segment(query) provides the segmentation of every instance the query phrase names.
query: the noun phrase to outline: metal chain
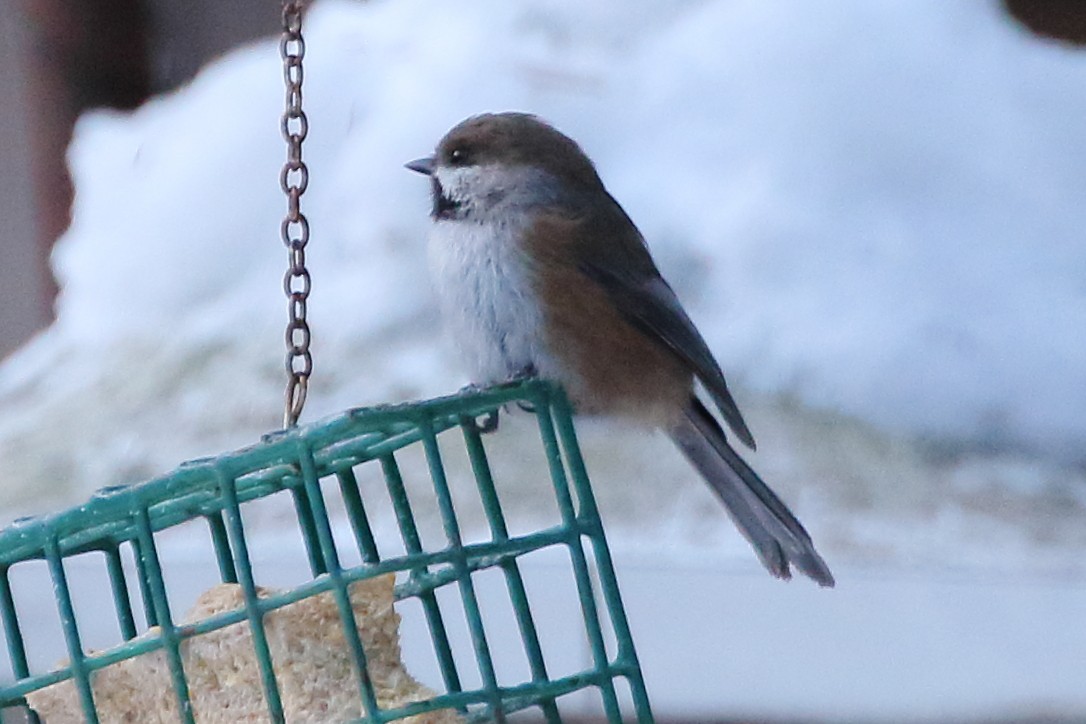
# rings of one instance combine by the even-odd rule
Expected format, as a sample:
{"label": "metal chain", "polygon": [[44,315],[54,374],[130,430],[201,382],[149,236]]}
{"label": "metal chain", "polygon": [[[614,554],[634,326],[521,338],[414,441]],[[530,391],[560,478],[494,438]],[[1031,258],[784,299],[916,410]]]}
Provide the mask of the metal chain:
{"label": "metal chain", "polygon": [[310,234],[308,219],[300,210],[300,199],[308,185],[308,169],[302,158],[302,144],[308,134],[308,121],[302,107],[303,58],[306,50],[302,30],[303,0],[284,0],[282,15],[282,34],[280,45],[286,93],[285,110],[281,120],[282,135],[287,143],[287,159],[282,169],[280,180],[282,189],[287,198],[287,211],[281,226],[282,241],[289,251],[289,265],[283,284],[288,301],[289,322],[286,328],[286,369],[288,376],[285,398],[284,428],[296,425],[305,404],[312,367],[312,358],[310,350],[311,334],[307,319],[307,302],[311,287],[310,274],[306,266],[305,250]]}

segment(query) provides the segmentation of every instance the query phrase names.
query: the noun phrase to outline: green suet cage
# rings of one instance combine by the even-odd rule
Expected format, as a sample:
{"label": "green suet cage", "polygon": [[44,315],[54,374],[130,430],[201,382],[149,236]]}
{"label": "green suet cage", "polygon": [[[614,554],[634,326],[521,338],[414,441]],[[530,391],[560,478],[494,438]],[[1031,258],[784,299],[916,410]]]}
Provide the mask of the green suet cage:
{"label": "green suet cage", "polygon": [[[264,625],[270,612],[321,594],[334,598],[361,705],[358,721],[385,722],[449,708],[468,721],[563,721],[565,700],[592,693],[607,721],[653,721],[600,520],[576,440],[569,405],[561,390],[545,382],[530,381],[418,403],[352,410],[316,423],[270,434],[258,444],[233,453],[187,463],[165,476],[141,484],[103,489],[83,505],[51,515],[21,519],[0,534],[0,609],[11,676],[0,688],[4,721],[39,720],[27,705],[27,695],[70,680],[84,721],[101,721],[93,679],[103,668],[158,651],[168,666],[169,691],[180,722],[200,721],[192,707],[184,651],[192,640],[232,625],[246,625],[260,673],[260,687],[269,722],[288,721]],[[412,605],[424,618],[442,683],[434,696],[391,709],[379,706],[367,665],[367,651],[352,612],[350,585],[386,574],[395,574],[395,600]],[[501,444],[502,431],[483,437],[476,419],[510,404],[532,411],[548,469],[560,522],[523,534],[510,532],[501,500],[510,492],[488,462],[487,446]],[[538,618],[519,563],[523,556],[556,548],[571,565],[580,615],[565,623],[587,644],[589,667],[556,675],[548,668]],[[310,574],[303,583],[269,594],[259,592],[251,558],[258,545],[243,520],[242,505],[268,498],[288,499],[300,530]],[[190,625],[178,622],[179,594],[171,587],[170,560],[160,555],[156,538],[185,525],[185,535],[206,537],[207,566],[221,582],[238,584],[245,605]],[[442,448],[463,446],[485,517],[485,530],[466,542],[455,506]],[[398,459],[421,447],[445,539],[437,545],[424,545],[405,483],[409,475]],[[35,667],[27,651],[37,633],[23,623],[30,608],[54,606],[64,635],[66,664]],[[500,572],[518,636],[492,640],[476,588],[477,577],[484,571]],[[379,468],[400,536],[395,551],[385,551],[359,479],[368,465]],[[103,588],[109,587],[112,609],[85,610],[67,572],[74,557],[97,556],[103,563]],[[88,651],[81,634],[88,616],[115,619],[118,643],[100,651]],[[498,680],[494,651],[511,646],[523,651],[527,673],[520,681]],[[471,654],[453,651],[450,627],[468,630]],[[342,511],[352,550],[345,550],[329,507]],[[20,576],[20,568],[45,568],[47,576]]]}

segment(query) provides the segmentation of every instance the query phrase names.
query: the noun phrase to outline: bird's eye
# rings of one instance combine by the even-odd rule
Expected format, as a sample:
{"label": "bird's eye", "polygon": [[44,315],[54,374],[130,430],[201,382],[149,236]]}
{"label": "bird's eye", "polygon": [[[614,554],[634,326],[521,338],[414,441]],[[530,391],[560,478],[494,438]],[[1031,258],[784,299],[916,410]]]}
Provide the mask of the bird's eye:
{"label": "bird's eye", "polygon": [[453,165],[460,166],[466,165],[468,160],[468,153],[466,149],[462,147],[458,147],[451,150],[450,155],[450,160]]}

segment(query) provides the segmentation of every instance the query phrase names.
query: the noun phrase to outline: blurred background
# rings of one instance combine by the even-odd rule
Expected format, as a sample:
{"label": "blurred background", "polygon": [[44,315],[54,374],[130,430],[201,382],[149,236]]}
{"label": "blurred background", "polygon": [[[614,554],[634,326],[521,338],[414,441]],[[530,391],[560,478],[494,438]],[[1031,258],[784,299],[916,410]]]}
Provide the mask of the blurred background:
{"label": "blurred background", "polygon": [[[840,581],[834,592],[769,580],[697,479],[664,442],[589,421],[581,429],[657,716],[664,721],[843,722],[1086,722],[1086,422],[1086,203],[1086,4],[1075,0],[820,2],[713,0],[506,4],[480,1],[437,9],[417,0],[315,1],[307,21],[306,106],[313,129],[305,147],[313,182],[303,202],[313,224],[315,371],[308,420],[351,406],[442,394],[467,382],[439,331],[425,279],[426,187],[399,165],[426,152],[449,126],[475,111],[515,109],[537,112],[580,141],[648,239],[658,262],[719,356],[760,444],[752,461],[808,527]],[[189,458],[244,446],[278,425],[285,302],[279,285],[286,256],[278,242],[281,90],[277,4],[269,0],[2,0],[0,47],[3,251],[0,273],[0,519],[76,504],[101,485],[139,482]],[[535,501],[526,493],[514,512],[530,523]]]}

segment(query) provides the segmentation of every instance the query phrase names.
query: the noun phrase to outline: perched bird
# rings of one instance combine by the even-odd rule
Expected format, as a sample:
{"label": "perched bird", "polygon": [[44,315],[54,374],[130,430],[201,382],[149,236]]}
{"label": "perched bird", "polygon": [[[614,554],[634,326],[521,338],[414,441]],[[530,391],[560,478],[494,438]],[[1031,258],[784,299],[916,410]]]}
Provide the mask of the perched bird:
{"label": "perched bird", "polygon": [[535,375],[562,384],[577,412],[618,417],[666,432],[714,490],[767,569],[776,577],[790,579],[792,565],[823,586],[833,586],[834,578],[799,521],[729,444],[723,429],[694,391],[697,379],[735,436],[753,450],[755,443],[711,351],[655,265],[641,233],[604,186],[591,160],[573,140],[531,114],[499,113],[474,116],[458,124],[441,139],[434,155],[405,164],[431,179],[433,225],[428,246],[442,309],[479,385]]}

